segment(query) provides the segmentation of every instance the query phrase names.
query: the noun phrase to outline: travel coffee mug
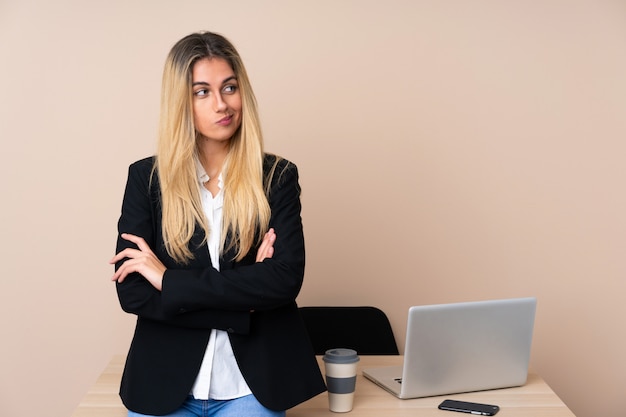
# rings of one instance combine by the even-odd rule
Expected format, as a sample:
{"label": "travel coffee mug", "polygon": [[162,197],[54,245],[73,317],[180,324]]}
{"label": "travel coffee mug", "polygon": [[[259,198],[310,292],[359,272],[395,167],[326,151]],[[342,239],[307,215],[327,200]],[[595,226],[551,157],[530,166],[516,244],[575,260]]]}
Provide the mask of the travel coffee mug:
{"label": "travel coffee mug", "polygon": [[329,406],[330,410],[334,412],[347,412],[352,411],[356,381],[357,365],[359,358],[356,351],[351,349],[337,348],[326,351],[323,357],[325,368],[326,383],[328,388]]}

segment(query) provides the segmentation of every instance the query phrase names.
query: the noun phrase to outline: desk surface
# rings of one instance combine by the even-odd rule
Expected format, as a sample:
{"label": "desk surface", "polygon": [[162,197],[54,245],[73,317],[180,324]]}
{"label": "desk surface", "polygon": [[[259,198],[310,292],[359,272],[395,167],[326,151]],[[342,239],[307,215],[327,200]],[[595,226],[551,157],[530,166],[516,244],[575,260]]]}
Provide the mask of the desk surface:
{"label": "desk surface", "polygon": [[[576,417],[571,412],[539,375],[530,374],[527,383],[521,387],[452,395],[448,396],[405,400],[399,400],[363,377],[360,368],[369,367],[397,365],[402,364],[402,356],[362,356],[359,364],[354,409],[346,416],[359,417],[401,417],[405,416],[420,417],[456,417],[464,414],[438,410],[437,406],[445,398],[499,405],[501,409],[496,417]],[[116,354],[76,409],[71,417],[126,417],[127,413],[118,396],[119,384],[125,357]],[[323,393],[288,411],[287,417],[309,417],[338,416],[344,414],[329,412],[327,394]]]}

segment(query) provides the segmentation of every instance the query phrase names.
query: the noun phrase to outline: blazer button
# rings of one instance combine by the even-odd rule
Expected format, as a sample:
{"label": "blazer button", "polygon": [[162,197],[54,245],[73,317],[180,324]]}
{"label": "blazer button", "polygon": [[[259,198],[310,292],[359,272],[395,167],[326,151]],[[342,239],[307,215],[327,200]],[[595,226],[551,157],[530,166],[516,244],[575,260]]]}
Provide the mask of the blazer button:
{"label": "blazer button", "polygon": [[187,310],[184,308],[180,308],[179,311],[179,313],[185,313]]}

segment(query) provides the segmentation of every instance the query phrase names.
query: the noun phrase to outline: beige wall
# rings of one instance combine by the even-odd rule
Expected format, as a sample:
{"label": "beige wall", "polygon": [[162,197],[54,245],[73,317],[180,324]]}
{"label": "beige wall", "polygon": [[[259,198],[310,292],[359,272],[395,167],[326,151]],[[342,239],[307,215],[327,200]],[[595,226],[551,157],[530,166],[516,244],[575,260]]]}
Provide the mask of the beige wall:
{"label": "beige wall", "polygon": [[400,345],[404,343],[405,315],[410,305],[532,295],[539,300],[531,367],[540,373],[579,417],[622,417],[619,404],[626,389],[625,280],[626,195],[624,191],[626,143],[626,4],[620,0],[472,1],[463,0],[309,1],[162,1],[0,0],[0,169],[3,278],[0,293],[0,416],[68,416],[113,353],[126,352],[134,320],[120,311],[109,276],[116,224],[128,163],[153,151],[162,63],[171,43],[191,31],[209,29],[225,33],[241,49],[261,105],[268,149],[294,160],[300,166],[309,264],[300,304],[374,304],[388,312]]}

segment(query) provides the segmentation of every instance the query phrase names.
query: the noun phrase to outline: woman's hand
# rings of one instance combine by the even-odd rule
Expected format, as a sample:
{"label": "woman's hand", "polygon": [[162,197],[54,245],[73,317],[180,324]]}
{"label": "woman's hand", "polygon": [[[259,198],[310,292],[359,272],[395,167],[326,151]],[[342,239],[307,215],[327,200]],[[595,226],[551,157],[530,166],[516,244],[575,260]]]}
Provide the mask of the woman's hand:
{"label": "woman's hand", "polygon": [[276,239],[276,235],[274,229],[270,228],[264,236],[261,244],[257,252],[256,262],[261,262],[265,259],[273,258],[272,257],[274,253],[274,248],[273,246]]}
{"label": "woman's hand", "polygon": [[110,263],[114,264],[125,258],[127,258],[112,277],[112,281],[116,281],[121,284],[129,274],[135,272],[140,274],[154,286],[157,290],[161,291],[163,276],[166,268],[153,252],[143,238],[131,234],[123,233],[121,237],[137,245],[138,249],[127,248],[118,253],[111,259]]}

